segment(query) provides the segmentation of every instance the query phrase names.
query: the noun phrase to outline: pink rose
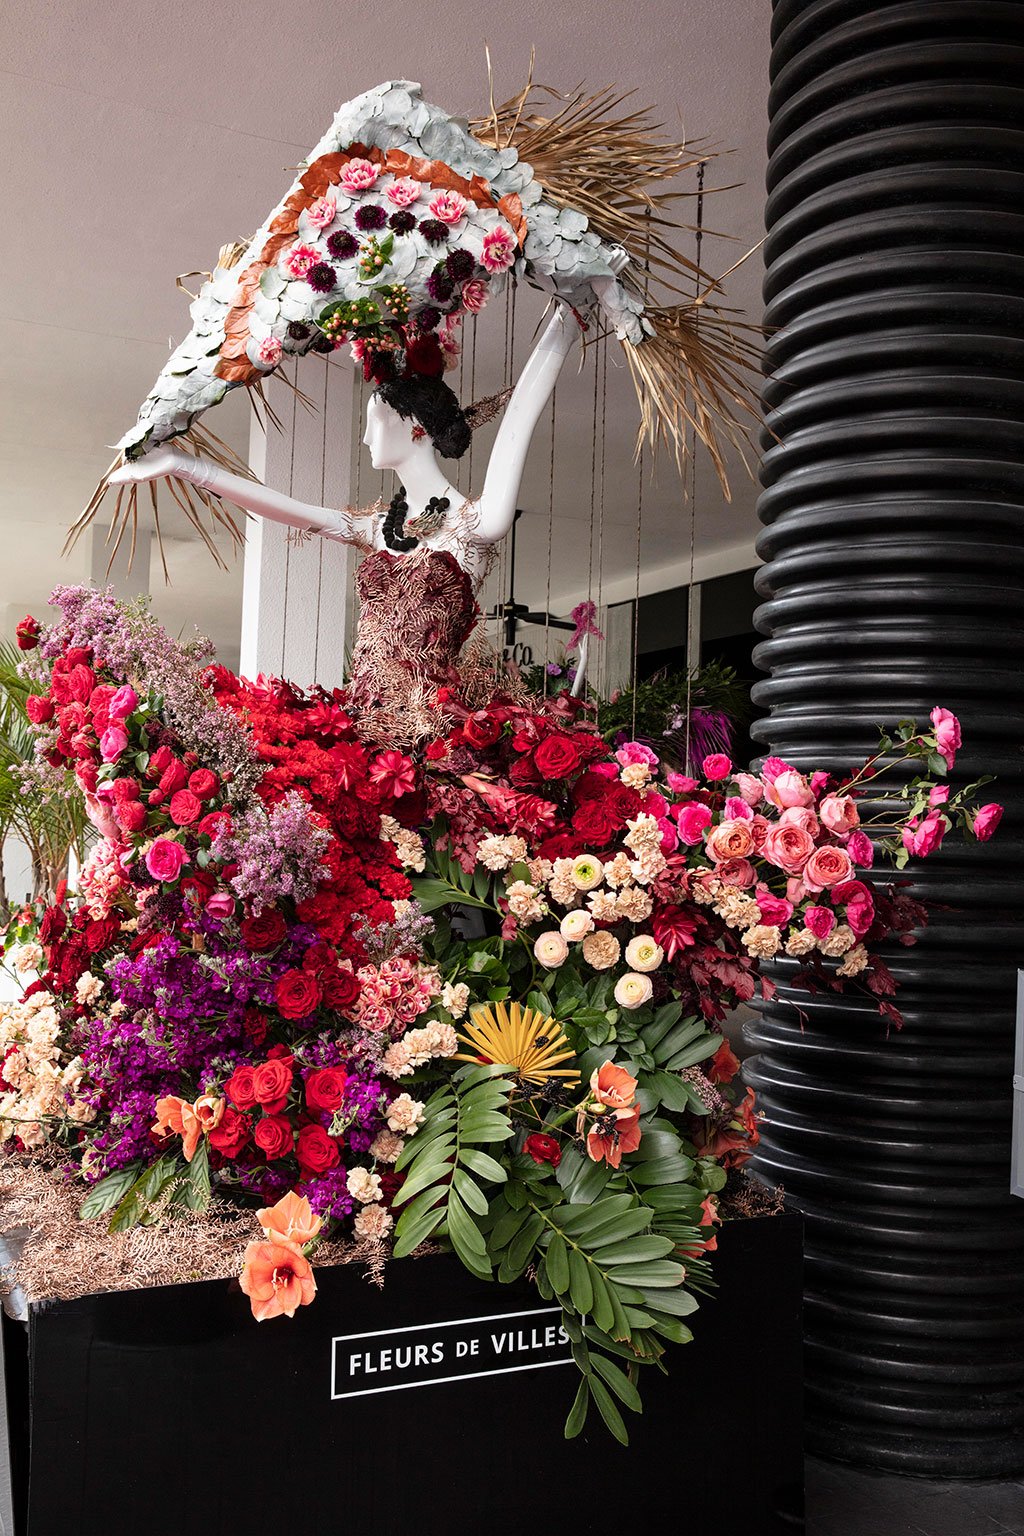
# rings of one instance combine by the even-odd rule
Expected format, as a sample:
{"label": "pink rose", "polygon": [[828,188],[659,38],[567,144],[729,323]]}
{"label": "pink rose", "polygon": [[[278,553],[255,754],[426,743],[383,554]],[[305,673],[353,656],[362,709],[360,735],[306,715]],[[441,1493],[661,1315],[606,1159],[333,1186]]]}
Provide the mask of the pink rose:
{"label": "pink rose", "polygon": [[419,198],[423,189],[422,184],[410,177],[404,177],[394,181],[385,191],[386,197],[399,209],[408,207]]}
{"label": "pink rose", "polygon": [[738,772],[734,778],[739,794],[747,804],[753,807],[757,806],[763,798],[764,792],[764,787],[760,778],[747,772]]}
{"label": "pink rose", "polygon": [[471,313],[479,313],[485,307],[489,297],[489,290],[487,282],[480,278],[473,278],[463,284],[461,291],[461,300],[463,308]]}
{"label": "pink rose", "polygon": [[746,855],[752,851],[753,842],[749,828],[746,822],[738,820],[724,820],[708,833],[706,844],[707,855],[717,862],[730,859],[745,859]]}
{"label": "pink rose", "polygon": [[945,760],[948,769],[954,766],[956,752],[962,744],[960,722],[956,716],[944,708],[936,706],[931,712],[930,719],[935,728],[937,751]]}
{"label": "pink rose", "polygon": [[162,838],[155,841],[145,855],[145,861],[148,872],[154,879],[163,883],[177,880],[182,868],[188,861],[188,855],[179,843]]}
{"label": "pink rose", "polygon": [[847,850],[854,864],[868,868],[872,866],[874,857],[874,846],[867,834],[862,831],[858,830],[851,833],[846,845]]}
{"label": "pink rose", "polygon": [[989,803],[979,809],[975,814],[972,829],[976,838],[983,841],[989,840],[997,828],[1004,813],[1004,807],[996,803]]}
{"label": "pink rose", "polygon": [[816,798],[826,786],[829,780],[829,773],[819,770],[811,774],[810,786]]}
{"label": "pink rose", "polygon": [[702,771],[706,779],[714,782],[728,777],[732,771],[732,763],[727,755],[719,753],[709,755],[704,758],[702,764]]}
{"label": "pink rose", "polygon": [[790,875],[800,875],[814,851],[814,841],[803,828],[790,824],[781,823],[770,828],[765,837],[761,852],[766,860]]}
{"label": "pink rose", "polygon": [[482,244],[482,264],[488,272],[497,273],[504,271],[511,267],[515,259],[516,244],[513,235],[507,227],[500,225],[485,235]]}
{"label": "pink rose", "polygon": [[334,221],[337,213],[337,202],[334,194],[329,193],[314,200],[306,211],[306,221],[312,227],[318,230],[324,229]]}
{"label": "pink rose", "polygon": [[832,888],[831,899],[835,907],[845,906],[847,923],[858,938],[866,934],[872,925],[875,910],[872,892],[862,881],[852,879],[838,883]]}
{"label": "pink rose", "polygon": [[466,199],[459,193],[452,191],[441,191],[435,195],[428,206],[430,212],[433,217],[450,226],[456,224],[464,215],[467,205]]}
{"label": "pink rose", "polygon": [[840,881],[850,879],[852,872],[852,862],[845,848],[831,847],[818,847],[810,857],[802,872],[802,879],[808,890],[818,891],[832,887]]}
{"label": "pink rose", "polygon": [[794,909],[792,903],[773,894],[766,888],[755,893],[761,920],[766,925],[770,926],[781,927],[790,921]]}
{"label": "pink rose", "polygon": [[702,839],[704,830],[713,820],[712,811],[700,802],[692,802],[675,808],[678,812],[677,821],[681,840],[691,846],[698,844]]}
{"label": "pink rose", "polygon": [[618,748],[615,754],[616,760],[623,766],[634,764],[642,764],[652,769],[658,768],[659,759],[652,749],[637,741],[628,741]]}
{"label": "pink rose", "polygon": [[915,817],[902,831],[902,841],[905,848],[915,856],[926,857],[939,848],[946,830],[945,823],[939,814],[929,814],[921,824]]}
{"label": "pink rose", "polygon": [[809,806],[814,802],[814,795],[805,777],[794,769],[787,769],[778,774],[770,783],[766,791],[767,798],[780,809]]}
{"label": "pink rose", "polygon": [[761,775],[766,784],[772,784],[781,773],[794,771],[788,763],[777,757],[771,756],[766,758],[762,766]]}
{"label": "pink rose", "polygon": [[373,186],[377,180],[380,173],[378,166],[369,160],[361,158],[354,158],[348,161],[341,173],[340,180],[341,185],[346,192],[353,193],[365,190]]}
{"label": "pink rose", "polygon": [[731,796],[725,801],[724,814],[727,819],[736,820],[752,821],[754,813],[751,804],[740,796]]}
{"label": "pink rose", "polygon": [[753,867],[747,858],[740,857],[732,857],[716,864],[713,874],[725,884],[743,889],[749,888],[755,883],[756,875]]}
{"label": "pink rose", "polygon": [[930,809],[948,802],[950,791],[948,785],[942,784],[940,785],[934,785],[929,792],[928,803]]}
{"label": "pink rose", "polygon": [[817,838],[820,831],[818,818],[810,806],[791,806],[782,811],[779,817],[780,823],[799,826],[813,838]]}
{"label": "pink rose", "polygon": [[754,850],[760,853],[763,849],[765,840],[771,825],[765,816],[755,813],[750,825],[751,834]]}
{"label": "pink rose", "polygon": [[811,906],[804,914],[804,921],[807,928],[819,941],[825,939],[836,925],[836,914],[831,910],[821,906]]}
{"label": "pink rose", "polygon": [[675,824],[668,816],[658,817],[658,825],[661,835],[661,852],[666,855],[673,853],[678,846],[679,840]]}
{"label": "pink rose", "polygon": [[222,921],[233,916],[235,908],[235,901],[227,892],[221,891],[213,894],[207,901],[204,908],[206,914],[213,918]]}
{"label": "pink rose", "polygon": [[677,794],[690,794],[697,788],[697,781],[690,777],[670,770],[666,775],[665,782],[670,791]]}
{"label": "pink rose", "polygon": [[129,685],[123,685],[111,694],[107,708],[108,715],[112,721],[121,720],[131,715],[137,707],[139,702],[137,692]]}
{"label": "pink rose", "polygon": [[852,796],[831,794],[825,797],[820,804],[819,813],[822,822],[830,832],[839,835],[851,832],[859,824],[859,813]]}
{"label": "pink rose", "polygon": [[103,734],[100,743],[101,756],[104,762],[115,762],[128,745],[128,735],[121,725],[110,725]]}

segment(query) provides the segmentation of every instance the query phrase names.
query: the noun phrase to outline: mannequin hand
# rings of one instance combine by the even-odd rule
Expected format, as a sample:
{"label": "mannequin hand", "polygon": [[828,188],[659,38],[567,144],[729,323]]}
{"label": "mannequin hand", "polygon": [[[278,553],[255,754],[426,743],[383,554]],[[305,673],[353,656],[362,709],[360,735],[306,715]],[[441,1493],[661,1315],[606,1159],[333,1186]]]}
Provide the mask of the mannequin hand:
{"label": "mannequin hand", "polygon": [[135,460],[122,465],[109,476],[109,484],[116,485],[144,482],[171,475],[189,480],[202,462],[178,450],[168,447],[158,447]]}

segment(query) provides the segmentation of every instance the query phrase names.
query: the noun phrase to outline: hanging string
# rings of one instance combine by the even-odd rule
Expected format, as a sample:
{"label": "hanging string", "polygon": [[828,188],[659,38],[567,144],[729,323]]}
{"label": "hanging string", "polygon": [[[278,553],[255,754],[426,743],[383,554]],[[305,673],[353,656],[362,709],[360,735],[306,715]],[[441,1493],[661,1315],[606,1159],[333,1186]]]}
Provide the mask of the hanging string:
{"label": "hanging string", "polygon": [[[691,711],[694,658],[690,656],[690,638],[693,634],[696,510],[696,467],[697,437],[695,425],[691,425],[689,467],[690,536],[687,615],[687,648],[684,770],[690,772]],[[698,165],[695,254],[695,298],[699,300],[701,284],[701,262],[703,230],[704,162]],[[699,328],[700,308],[696,304],[694,318],[695,340]],[[700,660],[699,650],[695,661]]]}
{"label": "hanging string", "polygon": [[[285,677],[285,654],[288,618],[290,563],[292,536],[290,531],[285,538],[285,573],[284,578],[280,676]],[[289,497],[293,497],[294,483],[296,421],[298,395],[298,382],[299,360],[296,356],[294,373],[290,446],[289,483],[288,491]]]}
{"label": "hanging string", "polygon": [[555,466],[555,438],[557,389],[557,385],[552,389],[550,419],[550,450],[546,576],[543,698],[547,699],[549,683],[548,667],[550,659],[550,622],[552,571]]}
{"label": "hanging string", "polygon": [[[644,443],[641,439],[638,455],[638,480],[635,578],[633,617],[632,659],[632,688],[631,735],[635,740],[636,730],[637,696],[639,656],[638,646],[639,634],[639,614],[641,575],[641,557],[644,493]],[[644,268],[644,293],[645,307],[649,299],[650,277],[651,210],[649,206],[645,211],[646,252]]]}
{"label": "hanging string", "polygon": [[[324,506],[326,502],[326,463],[327,441],[328,400],[330,364],[325,361],[324,368],[324,393],[322,415],[322,437],[320,491],[320,505]],[[318,680],[318,658],[322,594],[324,539],[321,535],[317,540],[318,552],[318,572],[316,614],[315,618],[313,683]]]}
{"label": "hanging string", "polygon": [[593,602],[593,591],[598,460],[598,435],[600,368],[596,357],[594,363],[594,379],[592,427],[591,483],[590,506],[587,595],[588,604]]}
{"label": "hanging string", "polygon": [[[600,494],[598,524],[597,577],[598,584],[597,593],[598,623],[601,628],[601,611],[603,607],[603,552],[606,485],[606,449],[607,445],[606,428],[608,349],[607,343],[603,348],[601,368],[602,376],[601,389],[602,393],[601,402]],[[607,652],[605,650],[601,681],[603,686],[607,681]]]}

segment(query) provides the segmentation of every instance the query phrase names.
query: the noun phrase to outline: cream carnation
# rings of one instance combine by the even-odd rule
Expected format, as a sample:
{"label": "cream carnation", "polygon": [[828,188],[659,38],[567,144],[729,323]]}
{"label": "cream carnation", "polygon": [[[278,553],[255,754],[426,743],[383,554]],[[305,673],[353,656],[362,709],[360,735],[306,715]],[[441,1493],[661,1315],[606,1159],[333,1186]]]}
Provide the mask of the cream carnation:
{"label": "cream carnation", "polygon": [[638,1008],[650,1000],[653,993],[653,985],[649,976],[630,971],[623,974],[615,984],[614,995],[615,1001],[622,1007],[630,1010]]}
{"label": "cream carnation", "polygon": [[641,934],[633,937],[626,946],[625,955],[626,964],[635,972],[646,973],[655,971],[661,964],[664,958],[664,950],[651,935]]}
{"label": "cream carnation", "polygon": [[606,863],[604,867],[604,875],[605,881],[611,888],[618,888],[631,882],[633,877],[630,858],[621,850],[611,861]]}
{"label": "cream carnation", "polygon": [[509,868],[512,864],[526,859],[527,847],[524,838],[517,836],[503,836],[491,835],[482,839],[477,848],[477,861],[492,871],[499,871]]}
{"label": "cream carnation", "polygon": [[653,900],[646,890],[636,887],[626,887],[618,892],[615,905],[616,915],[633,923],[643,922],[649,917],[653,909]]}
{"label": "cream carnation", "polygon": [[613,922],[618,918],[617,899],[615,893],[603,890],[593,890],[588,897],[588,906],[594,922]]}
{"label": "cream carnation", "polygon": [[644,762],[629,763],[621,769],[619,776],[621,782],[631,788],[640,790],[647,784],[651,777],[651,771],[649,765]]}
{"label": "cream carnation", "polygon": [[820,948],[822,953],[831,958],[836,958],[845,954],[856,945],[856,938],[851,928],[845,924],[838,924],[824,940],[820,941]]}
{"label": "cream carnation", "polygon": [[584,909],[580,908],[569,912],[562,919],[560,925],[560,932],[565,939],[572,943],[581,940],[594,929],[594,921],[590,913]]}
{"label": "cream carnation", "polygon": [[846,954],[841,964],[837,969],[837,974],[846,977],[852,977],[858,975],[867,967],[869,958],[867,948],[862,944],[855,944]]}
{"label": "cream carnation", "polygon": [[534,945],[534,955],[540,965],[547,969],[556,969],[562,966],[568,957],[569,949],[566,940],[558,930],[549,930],[539,936]]}
{"label": "cream carnation", "polygon": [[786,954],[795,958],[803,957],[813,951],[817,946],[818,942],[815,935],[806,927],[792,932],[787,939],[785,945]]}
{"label": "cream carnation", "polygon": [[37,969],[44,956],[43,946],[35,942],[30,942],[21,946],[17,951],[14,958],[14,967],[19,975]]}
{"label": "cream carnation", "polygon": [[402,1137],[389,1129],[381,1129],[369,1147],[369,1153],[376,1161],[386,1164],[395,1164],[404,1146],[404,1141]]}
{"label": "cream carnation", "polygon": [[103,980],[86,971],[79,978],[75,986],[76,999],[81,1004],[90,1004],[96,1002],[103,990],[104,986]]}
{"label": "cream carnation", "polygon": [[424,1113],[424,1103],[415,1100],[407,1093],[401,1093],[387,1108],[387,1124],[391,1131],[409,1136],[415,1134],[422,1122]]}
{"label": "cream carnation", "polygon": [[523,881],[514,881],[506,890],[509,910],[521,923],[537,922],[544,914],[544,906],[535,887]]}
{"label": "cream carnation", "polygon": [[781,938],[778,928],[761,924],[753,924],[743,935],[743,945],[753,956],[760,958],[770,958],[777,953],[781,942]]}
{"label": "cream carnation", "polygon": [[470,995],[469,986],[465,983],[445,983],[441,996],[441,1004],[454,1018],[459,1019],[463,1017],[468,1006]]}
{"label": "cream carnation", "polygon": [[390,1212],[380,1205],[371,1205],[360,1211],[355,1218],[353,1225],[355,1233],[360,1237],[378,1241],[386,1237],[393,1227],[394,1220]]}
{"label": "cream carnation", "polygon": [[583,959],[594,969],[600,971],[608,970],[616,964],[620,958],[621,948],[619,941],[614,935],[606,931],[600,931],[587,934],[582,943]]}
{"label": "cream carnation", "polygon": [[346,1181],[348,1193],[357,1201],[364,1205],[383,1199],[380,1176],[360,1166],[349,1169]]}

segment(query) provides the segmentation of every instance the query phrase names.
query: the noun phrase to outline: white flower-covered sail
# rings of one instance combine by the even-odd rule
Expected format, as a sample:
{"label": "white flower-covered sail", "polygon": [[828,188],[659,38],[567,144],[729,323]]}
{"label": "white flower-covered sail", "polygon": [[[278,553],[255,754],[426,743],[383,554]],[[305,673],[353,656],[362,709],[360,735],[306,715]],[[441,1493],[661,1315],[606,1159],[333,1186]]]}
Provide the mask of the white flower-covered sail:
{"label": "white flower-covered sail", "polygon": [[470,132],[467,124],[424,100],[416,82],[385,82],[342,106],[301,172],[244,250],[229,248],[191,305],[192,330],[170,357],[119,448],[129,460],[188,430],[195,418],[240,384],[255,386],[287,356],[349,342],[369,377],[378,377],[419,343],[416,367],[438,372],[457,355],[457,326],[464,313],[478,311],[510,272],[572,303],[589,289],[615,333],[636,346],[652,329],[641,300],[618,280],[629,259],[624,247],[601,240],[584,213],[549,202],[531,168],[514,146],[490,147]]}

